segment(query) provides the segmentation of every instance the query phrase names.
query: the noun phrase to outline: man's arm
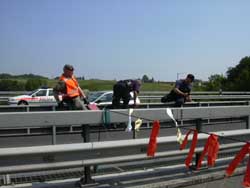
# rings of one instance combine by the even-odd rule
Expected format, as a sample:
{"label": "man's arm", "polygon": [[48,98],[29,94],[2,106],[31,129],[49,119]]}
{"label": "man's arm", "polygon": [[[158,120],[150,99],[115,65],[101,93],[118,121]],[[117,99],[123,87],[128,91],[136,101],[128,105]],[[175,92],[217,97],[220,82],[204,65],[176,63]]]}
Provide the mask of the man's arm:
{"label": "man's arm", "polygon": [[134,106],[136,106],[136,101],[138,94],[138,92],[136,91],[133,92],[134,96]]}
{"label": "man's arm", "polygon": [[80,87],[79,85],[78,87],[79,93],[81,97],[86,98],[86,96],[84,92]]}
{"label": "man's arm", "polygon": [[190,94],[186,92],[182,92],[179,88],[181,87],[182,81],[183,80],[177,80],[175,84],[174,92],[178,95],[181,96],[186,97]]}
{"label": "man's arm", "polygon": [[174,90],[175,93],[184,97],[188,97],[189,95],[189,93],[185,93],[181,91],[180,91],[178,87],[175,87]]}
{"label": "man's arm", "polygon": [[80,87],[79,85],[78,88],[80,95],[82,98],[85,104],[89,104],[89,101],[88,101],[86,96],[84,92]]}
{"label": "man's arm", "polygon": [[60,100],[59,96],[61,93],[65,93],[66,91],[66,86],[64,82],[63,81],[59,81],[53,89],[53,93],[54,97],[58,104],[59,102],[60,104]]}

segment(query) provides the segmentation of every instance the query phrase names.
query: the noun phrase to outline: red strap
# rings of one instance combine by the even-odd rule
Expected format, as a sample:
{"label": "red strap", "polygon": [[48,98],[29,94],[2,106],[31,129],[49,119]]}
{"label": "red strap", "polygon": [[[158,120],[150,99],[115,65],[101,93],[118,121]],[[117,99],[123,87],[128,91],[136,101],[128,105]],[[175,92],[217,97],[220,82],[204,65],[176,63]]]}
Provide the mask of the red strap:
{"label": "red strap", "polygon": [[153,127],[151,132],[149,144],[148,143],[147,156],[149,156],[154,157],[156,149],[157,149],[157,137],[159,132],[160,126],[160,124],[158,120],[155,120],[153,123]]}
{"label": "red strap", "polygon": [[194,130],[190,129],[186,134],[184,139],[181,145],[180,146],[180,150],[182,150],[186,147],[188,140],[189,134]]}
{"label": "red strap", "polygon": [[250,159],[249,157],[246,171],[244,178],[243,186],[246,187],[244,188],[250,187]]}
{"label": "red strap", "polygon": [[240,151],[229,165],[227,169],[226,170],[226,174],[227,176],[231,176],[233,173],[235,169],[238,165],[243,159],[248,152],[249,154],[249,150],[250,144],[248,143],[246,143],[242,148]]}
{"label": "red strap", "polygon": [[219,150],[219,146],[218,137],[217,135],[211,134],[208,138],[203,151],[199,159],[197,166],[197,171],[201,166],[202,162],[206,154],[208,154],[207,160],[208,162],[208,166],[214,166],[215,162],[217,158],[217,154]]}
{"label": "red strap", "polygon": [[185,161],[186,167],[189,168],[190,166],[191,161],[192,163],[192,158],[195,151],[195,149],[198,139],[198,134],[197,130],[189,130],[185,137],[183,142],[180,147],[180,150],[184,149],[187,143],[189,134],[193,131],[193,136],[191,145],[188,156],[187,157]]}
{"label": "red strap", "polygon": [[210,143],[211,143],[209,148],[208,149],[208,165],[210,166],[214,166],[215,162],[217,158],[220,145],[219,144],[218,137],[217,135],[211,134],[211,139]]}

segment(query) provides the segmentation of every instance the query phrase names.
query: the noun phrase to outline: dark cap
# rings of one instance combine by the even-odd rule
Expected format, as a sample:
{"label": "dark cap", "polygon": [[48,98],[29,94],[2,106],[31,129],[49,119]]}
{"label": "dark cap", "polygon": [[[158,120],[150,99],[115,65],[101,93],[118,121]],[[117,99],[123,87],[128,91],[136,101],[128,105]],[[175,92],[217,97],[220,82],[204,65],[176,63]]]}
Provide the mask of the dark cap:
{"label": "dark cap", "polygon": [[69,64],[65,64],[64,66],[64,70],[65,69],[72,71],[74,70],[74,67],[73,66]]}
{"label": "dark cap", "polygon": [[193,74],[188,74],[187,77],[188,78],[193,82],[195,78]]}

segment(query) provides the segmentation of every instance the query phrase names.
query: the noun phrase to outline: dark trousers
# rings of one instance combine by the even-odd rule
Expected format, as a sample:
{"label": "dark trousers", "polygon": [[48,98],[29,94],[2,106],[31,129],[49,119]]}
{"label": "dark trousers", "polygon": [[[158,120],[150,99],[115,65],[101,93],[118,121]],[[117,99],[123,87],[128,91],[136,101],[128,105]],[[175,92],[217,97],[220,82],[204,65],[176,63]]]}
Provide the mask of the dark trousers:
{"label": "dark trousers", "polygon": [[[127,83],[119,82],[115,84],[113,88],[113,93],[112,108],[117,109],[123,108],[127,108],[129,107],[128,103],[129,105],[130,98],[130,96],[131,98],[129,89],[126,84]],[[122,100],[123,102],[122,106],[120,102]]]}
{"label": "dark trousers", "polygon": [[83,102],[79,96],[77,96],[77,97],[65,99],[63,99],[63,102],[65,102],[67,106],[67,109],[70,110],[87,110],[87,109]]}
{"label": "dark trousers", "polygon": [[174,107],[181,107],[185,102],[185,98],[183,97],[176,97],[176,98],[175,102]]}

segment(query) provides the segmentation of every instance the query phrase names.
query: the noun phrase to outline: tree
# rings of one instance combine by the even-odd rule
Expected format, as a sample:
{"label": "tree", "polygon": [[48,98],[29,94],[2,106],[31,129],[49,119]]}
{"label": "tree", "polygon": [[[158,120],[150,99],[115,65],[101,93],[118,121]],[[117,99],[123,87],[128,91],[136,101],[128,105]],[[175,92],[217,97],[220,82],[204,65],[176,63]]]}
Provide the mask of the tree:
{"label": "tree", "polygon": [[151,78],[150,82],[153,83],[155,82],[153,76],[152,79]]}
{"label": "tree", "polygon": [[149,77],[147,75],[143,75],[142,80],[142,82],[146,83],[149,82]]}
{"label": "tree", "polygon": [[47,84],[47,80],[43,79],[39,79],[35,78],[36,79],[28,79],[25,85],[25,89],[28,91],[30,91],[38,88],[42,86],[46,86]]}
{"label": "tree", "polygon": [[224,90],[226,89],[225,87],[226,79],[223,75],[215,74],[216,75],[211,75],[209,78],[209,82],[207,84],[206,89],[209,90],[214,90],[212,91],[220,90],[220,89]]}
{"label": "tree", "polygon": [[0,90],[3,91],[23,91],[25,87],[23,82],[21,82],[14,80],[6,79],[2,79],[4,80],[0,80]]}
{"label": "tree", "polygon": [[245,56],[247,57],[242,58],[238,65],[237,65],[234,67],[230,67],[227,72],[227,83],[228,89],[233,90],[239,91],[242,90],[246,91],[250,91],[250,58],[249,56]]}
{"label": "tree", "polygon": [[44,79],[48,79],[48,78],[43,76],[31,74],[32,73],[28,74],[17,75],[13,75],[6,73],[1,73],[0,75],[0,79],[29,79],[33,78]]}

